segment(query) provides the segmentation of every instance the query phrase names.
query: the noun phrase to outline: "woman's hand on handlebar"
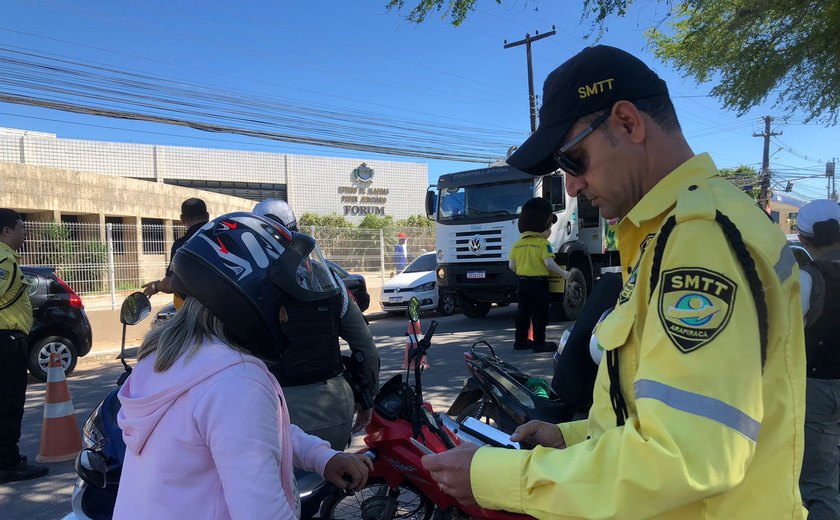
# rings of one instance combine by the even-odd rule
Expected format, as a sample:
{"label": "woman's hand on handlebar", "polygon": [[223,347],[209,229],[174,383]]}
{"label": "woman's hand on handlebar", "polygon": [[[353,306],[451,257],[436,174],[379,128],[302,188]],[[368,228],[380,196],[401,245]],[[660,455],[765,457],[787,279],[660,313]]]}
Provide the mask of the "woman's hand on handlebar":
{"label": "woman's hand on handlebar", "polygon": [[511,441],[518,442],[528,447],[532,447],[537,445],[561,449],[566,447],[565,441],[561,431],[555,424],[536,420],[532,420],[518,427],[510,437]]}
{"label": "woman's hand on handlebar", "polygon": [[366,484],[368,477],[369,471],[373,469],[373,464],[370,458],[363,455],[346,453],[339,453],[330,458],[325,467],[323,477],[340,489],[349,490],[357,490],[363,488]]}

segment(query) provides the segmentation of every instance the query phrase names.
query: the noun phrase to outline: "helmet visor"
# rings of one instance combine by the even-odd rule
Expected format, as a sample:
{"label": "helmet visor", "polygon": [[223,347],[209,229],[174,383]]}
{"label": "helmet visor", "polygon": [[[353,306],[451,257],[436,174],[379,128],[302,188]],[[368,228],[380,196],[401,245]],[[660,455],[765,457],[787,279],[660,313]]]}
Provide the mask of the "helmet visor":
{"label": "helmet visor", "polygon": [[327,298],[339,294],[339,286],[327,263],[312,237],[301,233],[294,233],[291,244],[270,270],[269,276],[274,284],[294,298],[304,301],[313,301]]}

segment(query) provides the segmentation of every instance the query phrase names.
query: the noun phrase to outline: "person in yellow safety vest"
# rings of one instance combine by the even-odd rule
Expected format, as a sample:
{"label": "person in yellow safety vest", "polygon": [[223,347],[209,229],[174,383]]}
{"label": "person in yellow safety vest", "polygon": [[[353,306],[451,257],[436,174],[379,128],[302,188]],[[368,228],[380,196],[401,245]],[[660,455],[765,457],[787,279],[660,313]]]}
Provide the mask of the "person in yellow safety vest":
{"label": "person in yellow safety vest", "polygon": [[583,50],[551,73],[545,82],[539,129],[507,160],[509,164],[533,175],[543,175],[562,168],[570,196],[585,195],[605,218],[621,217],[619,246],[625,285],[614,310],[596,329],[595,336],[605,351],[595,383],[593,407],[587,420],[557,425],[533,421],[519,427],[511,439],[537,446],[529,451],[469,446],[422,458],[442,491],[465,503],[477,502],[481,507],[525,513],[541,519],[597,518],[644,519],[806,519],[798,485],[803,453],[805,385],[805,351],[799,295],[798,266],[783,234],[747,195],[721,177],[709,154],[695,155],[683,137],[664,81],[634,56],[613,47],[597,46]]}
{"label": "person in yellow safety vest", "polygon": [[28,374],[27,369],[29,354],[27,338],[33,322],[33,313],[28,291],[29,287],[20,268],[18,254],[25,241],[26,229],[20,215],[12,209],[0,208],[0,484],[43,477],[48,474],[48,467],[29,463],[26,457],[20,454],[19,447],[21,427],[25,405]]}
{"label": "person in yellow safety vest", "polygon": [[182,202],[180,220],[187,229],[184,235],[173,242],[170,255],[170,266],[167,267],[164,278],[150,282],[142,286],[144,294],[149,297],[159,292],[173,294],[173,302],[177,311],[183,304],[183,299],[174,293],[171,284],[171,260],[174,256],[176,251],[184,244],[205,224],[209,221],[209,215],[204,200],[197,198],[189,198]]}

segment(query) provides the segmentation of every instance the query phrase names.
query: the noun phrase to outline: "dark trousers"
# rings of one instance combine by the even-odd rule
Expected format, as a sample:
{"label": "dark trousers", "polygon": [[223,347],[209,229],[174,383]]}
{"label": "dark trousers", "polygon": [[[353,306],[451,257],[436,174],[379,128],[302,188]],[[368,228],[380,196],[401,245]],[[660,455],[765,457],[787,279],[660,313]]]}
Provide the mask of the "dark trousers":
{"label": "dark trousers", "polygon": [[27,382],[27,353],[26,336],[19,332],[0,331],[0,470],[10,469],[18,464],[20,460],[20,454],[18,445],[21,434],[21,425],[25,402]]}
{"label": "dark trousers", "polygon": [[545,341],[545,331],[548,323],[549,309],[549,286],[547,278],[520,278],[518,282],[518,307],[515,317],[516,332],[514,341],[521,344],[527,341],[529,325],[533,323],[533,340],[536,345],[542,345]]}

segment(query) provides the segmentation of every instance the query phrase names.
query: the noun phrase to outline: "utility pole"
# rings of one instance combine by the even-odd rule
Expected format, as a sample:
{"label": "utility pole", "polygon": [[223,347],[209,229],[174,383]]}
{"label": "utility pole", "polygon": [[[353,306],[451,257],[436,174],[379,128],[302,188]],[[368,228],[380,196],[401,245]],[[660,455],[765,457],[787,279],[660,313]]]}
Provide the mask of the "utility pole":
{"label": "utility pole", "polygon": [[825,173],[827,180],[827,198],[837,201],[837,195],[834,182],[835,180],[835,163],[832,158],[832,161],[826,163],[826,173]]}
{"label": "utility pole", "polygon": [[540,35],[536,30],[534,38],[527,32],[524,39],[515,42],[509,43],[505,39],[504,44],[504,49],[508,49],[514,47],[524,44],[526,46],[527,68],[529,92],[529,101],[531,133],[535,132],[537,127],[536,118],[536,98],[534,90],[532,63],[531,43],[548,37],[556,34],[555,26],[552,26],[552,30],[546,33]]}
{"label": "utility pole", "polygon": [[770,182],[769,151],[770,145],[770,137],[780,135],[782,135],[782,132],[775,133],[771,132],[771,123],[774,119],[770,116],[764,116],[765,130],[763,134],[753,134],[753,137],[763,137],[764,139],[760,191],[758,204],[761,208],[766,211],[768,202]]}
{"label": "utility pole", "polygon": [[[534,38],[527,32],[524,39],[510,43],[504,40],[504,49],[508,49],[514,47],[525,44],[526,48],[527,67],[529,94],[530,128],[533,134],[537,128],[536,103],[536,96],[534,90],[531,47],[531,43],[552,36],[556,33],[554,24],[552,30],[546,33],[540,35],[536,30]],[[550,182],[543,182],[542,189],[542,196],[546,198],[550,198]]]}

